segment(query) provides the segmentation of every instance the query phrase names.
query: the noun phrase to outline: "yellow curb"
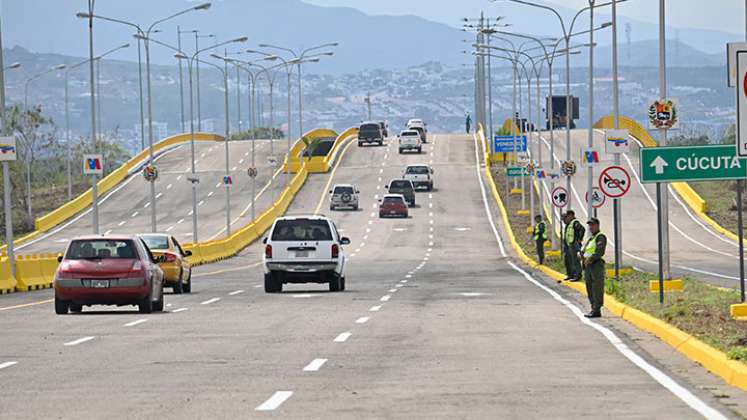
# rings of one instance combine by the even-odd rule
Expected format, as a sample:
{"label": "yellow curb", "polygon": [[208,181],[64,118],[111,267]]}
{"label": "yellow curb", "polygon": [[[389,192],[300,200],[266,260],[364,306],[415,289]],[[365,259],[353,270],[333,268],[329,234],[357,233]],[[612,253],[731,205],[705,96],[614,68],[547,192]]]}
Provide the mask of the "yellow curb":
{"label": "yellow curb", "polygon": [[522,193],[522,189],[520,188],[515,188],[511,189],[510,193],[513,195],[521,194]]}
{"label": "yellow curb", "polygon": [[[717,375],[731,385],[747,391],[747,366],[740,362],[729,360],[725,353],[710,346],[681,330],[661,320],[618,301],[612,296],[605,294],[605,308],[610,312],[622,318],[642,330],[653,334],[691,360],[699,363],[711,372]],[[525,254],[523,250],[517,243],[504,205],[491,174],[488,163],[485,171],[492,194],[499,208],[510,243],[520,260],[528,265],[541,271],[549,277],[585,295],[585,286],[578,282],[565,282],[562,274],[545,266],[539,265]]]}
{"label": "yellow curb", "polygon": [[[664,280],[664,292],[669,292],[682,291],[684,287],[681,279],[674,279],[670,280]],[[659,281],[655,280],[649,281],[649,288],[650,292],[659,292]]]}
{"label": "yellow curb", "polygon": [[[627,275],[633,273],[634,269],[627,267],[621,267],[619,270],[619,274],[620,276]],[[610,269],[607,269],[606,273],[609,278],[613,277],[615,276],[615,272],[614,268]]]}
{"label": "yellow curb", "polygon": [[557,250],[549,250],[551,251],[546,251],[546,256],[559,256],[561,255],[561,251]]}
{"label": "yellow curb", "polygon": [[529,210],[518,210],[517,212],[516,210],[516,215],[523,216],[528,216],[530,214]]}
{"label": "yellow curb", "polygon": [[747,303],[742,303],[738,304],[732,304],[730,307],[730,314],[732,318],[739,320],[747,320]]}

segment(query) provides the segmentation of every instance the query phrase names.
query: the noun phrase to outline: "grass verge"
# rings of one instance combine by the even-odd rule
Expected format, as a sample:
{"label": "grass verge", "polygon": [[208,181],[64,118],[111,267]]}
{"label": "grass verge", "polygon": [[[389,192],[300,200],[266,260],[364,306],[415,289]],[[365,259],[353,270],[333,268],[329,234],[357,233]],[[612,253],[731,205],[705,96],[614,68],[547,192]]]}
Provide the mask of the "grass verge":
{"label": "grass verge", "polygon": [[737,233],[736,189],[736,181],[710,181],[708,182],[690,182],[689,185],[706,201],[706,214],[723,227],[731,232]]}
{"label": "grass verge", "polygon": [[[649,281],[659,279],[655,274],[637,272],[621,275],[620,281],[607,278],[605,291],[619,301],[664,321],[697,338],[709,345],[727,354],[729,358],[747,363],[747,322],[737,321],[730,317],[729,306],[740,302],[739,292],[715,287],[701,280],[691,277],[683,277],[684,291],[669,293],[665,296],[664,304],[659,304],[658,293],[649,292]],[[530,216],[517,216],[517,211],[521,209],[521,197],[507,194],[507,182],[513,183],[505,177],[505,169],[497,165],[493,170],[493,175],[504,202],[517,241],[527,255],[535,257],[534,244],[526,230],[531,226]],[[562,257],[556,256],[547,256],[545,262],[546,266],[561,273],[565,272]],[[535,203],[539,203],[539,199],[535,195]],[[525,202],[529,203],[528,195]]]}

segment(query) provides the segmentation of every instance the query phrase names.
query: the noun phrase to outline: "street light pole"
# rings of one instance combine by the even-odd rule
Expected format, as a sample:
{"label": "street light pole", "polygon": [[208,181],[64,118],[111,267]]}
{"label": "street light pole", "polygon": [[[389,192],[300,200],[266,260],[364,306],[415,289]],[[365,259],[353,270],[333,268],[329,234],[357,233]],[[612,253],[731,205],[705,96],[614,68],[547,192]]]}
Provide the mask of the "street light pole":
{"label": "street light pole", "polygon": [[[660,270],[663,274],[664,279],[671,279],[669,247],[668,204],[668,183],[662,183],[661,188],[660,201],[659,205],[661,210],[659,223],[660,227],[661,243],[661,249],[660,254],[662,258]],[[666,35],[665,0],[659,0],[659,68],[660,90],[660,97],[663,101],[667,96],[666,54]],[[663,128],[659,130],[660,140],[659,146],[663,147],[667,145],[667,130]]]}
{"label": "street light pole", "polygon": [[[7,245],[7,255],[10,266],[11,274],[14,278],[16,273],[16,268],[14,252],[14,240],[12,214],[11,189],[9,166],[9,161],[2,161],[3,173],[3,195],[6,243]],[[0,122],[2,125],[2,134],[7,134],[6,113],[5,86],[5,70],[19,68],[21,63],[14,63],[7,67],[4,67],[4,61],[2,43],[2,31],[0,27]]]}
{"label": "street light pole", "polygon": [[[89,72],[91,115],[91,133],[93,149],[92,150],[94,154],[97,148],[96,133],[96,104],[94,78],[94,48],[93,31],[94,9],[95,0],[89,0],[89,63]],[[98,195],[97,186],[98,178],[95,174],[91,175],[92,183],[92,222],[93,234],[98,235],[99,233]]]}
{"label": "street light pole", "polygon": [[[617,0],[612,0],[612,62],[613,84],[613,104],[614,128],[619,130],[620,126],[619,91],[618,47],[617,30]],[[622,264],[623,253],[622,242],[622,213],[621,209],[622,201],[617,198],[613,200],[614,228],[615,252],[615,278],[619,280],[619,271]],[[618,167],[621,163],[621,158],[619,153],[614,154],[614,164]]]}
{"label": "street light pole", "polygon": [[[589,84],[588,131],[588,139],[587,146],[590,152],[595,144],[593,142],[594,130],[593,126],[594,122],[593,117],[594,95],[594,10],[595,0],[589,0],[590,13],[589,40]],[[594,166],[589,162],[587,174],[587,214],[590,218],[594,215],[593,192]]]}

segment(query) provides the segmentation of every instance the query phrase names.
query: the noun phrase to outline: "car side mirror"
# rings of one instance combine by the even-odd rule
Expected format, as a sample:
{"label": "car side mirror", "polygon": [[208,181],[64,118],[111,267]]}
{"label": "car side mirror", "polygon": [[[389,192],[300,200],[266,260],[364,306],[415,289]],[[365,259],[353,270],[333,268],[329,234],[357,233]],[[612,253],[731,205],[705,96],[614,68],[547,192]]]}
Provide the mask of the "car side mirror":
{"label": "car side mirror", "polygon": [[341,237],[340,244],[343,245],[349,245],[351,242],[349,238],[345,237],[343,237],[342,239]]}
{"label": "car side mirror", "polygon": [[332,194],[334,192],[331,190],[330,189],[329,194]]}
{"label": "car side mirror", "polygon": [[389,189],[389,185],[385,185],[385,188],[388,189]]}
{"label": "car side mirror", "polygon": [[263,238],[262,242],[263,244],[267,244],[267,242],[268,238],[266,237],[264,238]]}
{"label": "car side mirror", "polygon": [[431,174],[434,174],[434,169],[431,168],[430,171]]}
{"label": "car side mirror", "polygon": [[360,190],[356,190],[356,194],[360,194]]}
{"label": "car side mirror", "polygon": [[193,255],[192,251],[188,250],[184,252],[184,256],[187,257],[191,256]]}
{"label": "car side mirror", "polygon": [[58,263],[61,263],[63,260],[63,256],[61,255],[60,254],[57,258]]}

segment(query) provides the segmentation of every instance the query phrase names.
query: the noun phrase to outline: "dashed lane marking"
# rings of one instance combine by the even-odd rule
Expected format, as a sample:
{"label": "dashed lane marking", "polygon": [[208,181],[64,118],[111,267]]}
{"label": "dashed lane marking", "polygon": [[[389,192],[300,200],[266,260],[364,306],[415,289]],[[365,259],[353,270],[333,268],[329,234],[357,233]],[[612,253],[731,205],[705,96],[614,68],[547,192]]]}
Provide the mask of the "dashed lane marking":
{"label": "dashed lane marking", "polygon": [[402,288],[403,286],[403,284],[398,284],[394,286],[397,288]]}
{"label": "dashed lane marking", "polygon": [[200,303],[203,305],[207,305],[220,301],[221,299],[216,297],[216,298],[209,299]]}
{"label": "dashed lane marking", "polygon": [[412,278],[412,275],[411,274],[407,274],[405,277],[409,279],[410,278]]}
{"label": "dashed lane marking", "polygon": [[173,185],[172,184],[168,184],[166,188],[167,190],[171,189]]}
{"label": "dashed lane marking", "polygon": [[376,312],[380,311],[383,305],[375,305],[377,306],[373,306],[368,310],[371,312]]}
{"label": "dashed lane marking", "polygon": [[163,194],[164,193],[160,192],[156,195],[156,199],[157,199],[163,196]]}
{"label": "dashed lane marking", "polygon": [[279,407],[293,395],[293,391],[277,391],[267,400],[259,406],[255,408],[255,411],[273,411]]}
{"label": "dashed lane marking", "polygon": [[17,361],[10,361],[6,362],[0,363],[0,369],[8,368],[9,367],[14,365],[18,363]]}
{"label": "dashed lane marking", "polygon": [[186,311],[190,308],[182,307],[184,308],[179,308],[172,311],[170,312],[174,313],[177,313],[185,311]]}
{"label": "dashed lane marking", "polygon": [[184,222],[185,220],[186,219],[182,218],[178,220],[177,223],[178,224],[180,224]]}
{"label": "dashed lane marking", "polygon": [[124,221],[120,221],[118,225],[118,226],[122,226],[128,222]]}
{"label": "dashed lane marking", "polygon": [[342,332],[344,333],[340,333],[333,341],[334,342],[342,343],[348,340],[352,334],[351,332]]}
{"label": "dashed lane marking", "polygon": [[148,202],[146,202],[144,206],[144,208],[148,208],[150,205],[151,204],[150,201]]}
{"label": "dashed lane marking", "polygon": [[390,289],[388,291],[389,293],[393,293],[397,292],[397,289],[395,288]]}
{"label": "dashed lane marking", "polygon": [[83,337],[79,339],[64,343],[64,346],[75,346],[92,340],[96,337],[92,336],[86,336],[88,337]]}
{"label": "dashed lane marking", "polygon": [[380,301],[385,302],[389,301],[391,299],[391,295],[386,295],[382,297],[381,296]]}
{"label": "dashed lane marking", "polygon": [[357,325],[358,324],[363,324],[367,322],[370,318],[371,317],[361,317],[356,320]]}
{"label": "dashed lane marking", "polygon": [[112,231],[110,228],[109,230],[107,230],[104,234],[105,236],[109,235]]}
{"label": "dashed lane marking", "polygon": [[148,321],[148,319],[142,318],[144,319],[140,319],[124,324],[124,327],[131,327],[144,323]]}
{"label": "dashed lane marking", "polygon": [[217,183],[215,187],[216,188],[217,188],[221,187],[222,183]]}
{"label": "dashed lane marking", "polygon": [[137,211],[136,211],[130,216],[134,218],[135,217],[140,213]]}
{"label": "dashed lane marking", "polygon": [[172,226],[174,225],[170,226],[164,231],[169,232],[174,229],[174,226]]}
{"label": "dashed lane marking", "polygon": [[202,200],[198,203],[198,206],[202,206],[205,202],[206,201]]}
{"label": "dashed lane marking", "polygon": [[212,196],[214,193],[214,191],[210,191],[207,196],[208,198]]}
{"label": "dashed lane marking", "polygon": [[228,293],[229,296],[234,296],[239,294],[244,293],[244,290],[238,290]]}
{"label": "dashed lane marking", "polygon": [[317,371],[326,363],[328,359],[316,358],[318,359],[315,359],[303,368],[303,371],[309,372],[313,372]]}

